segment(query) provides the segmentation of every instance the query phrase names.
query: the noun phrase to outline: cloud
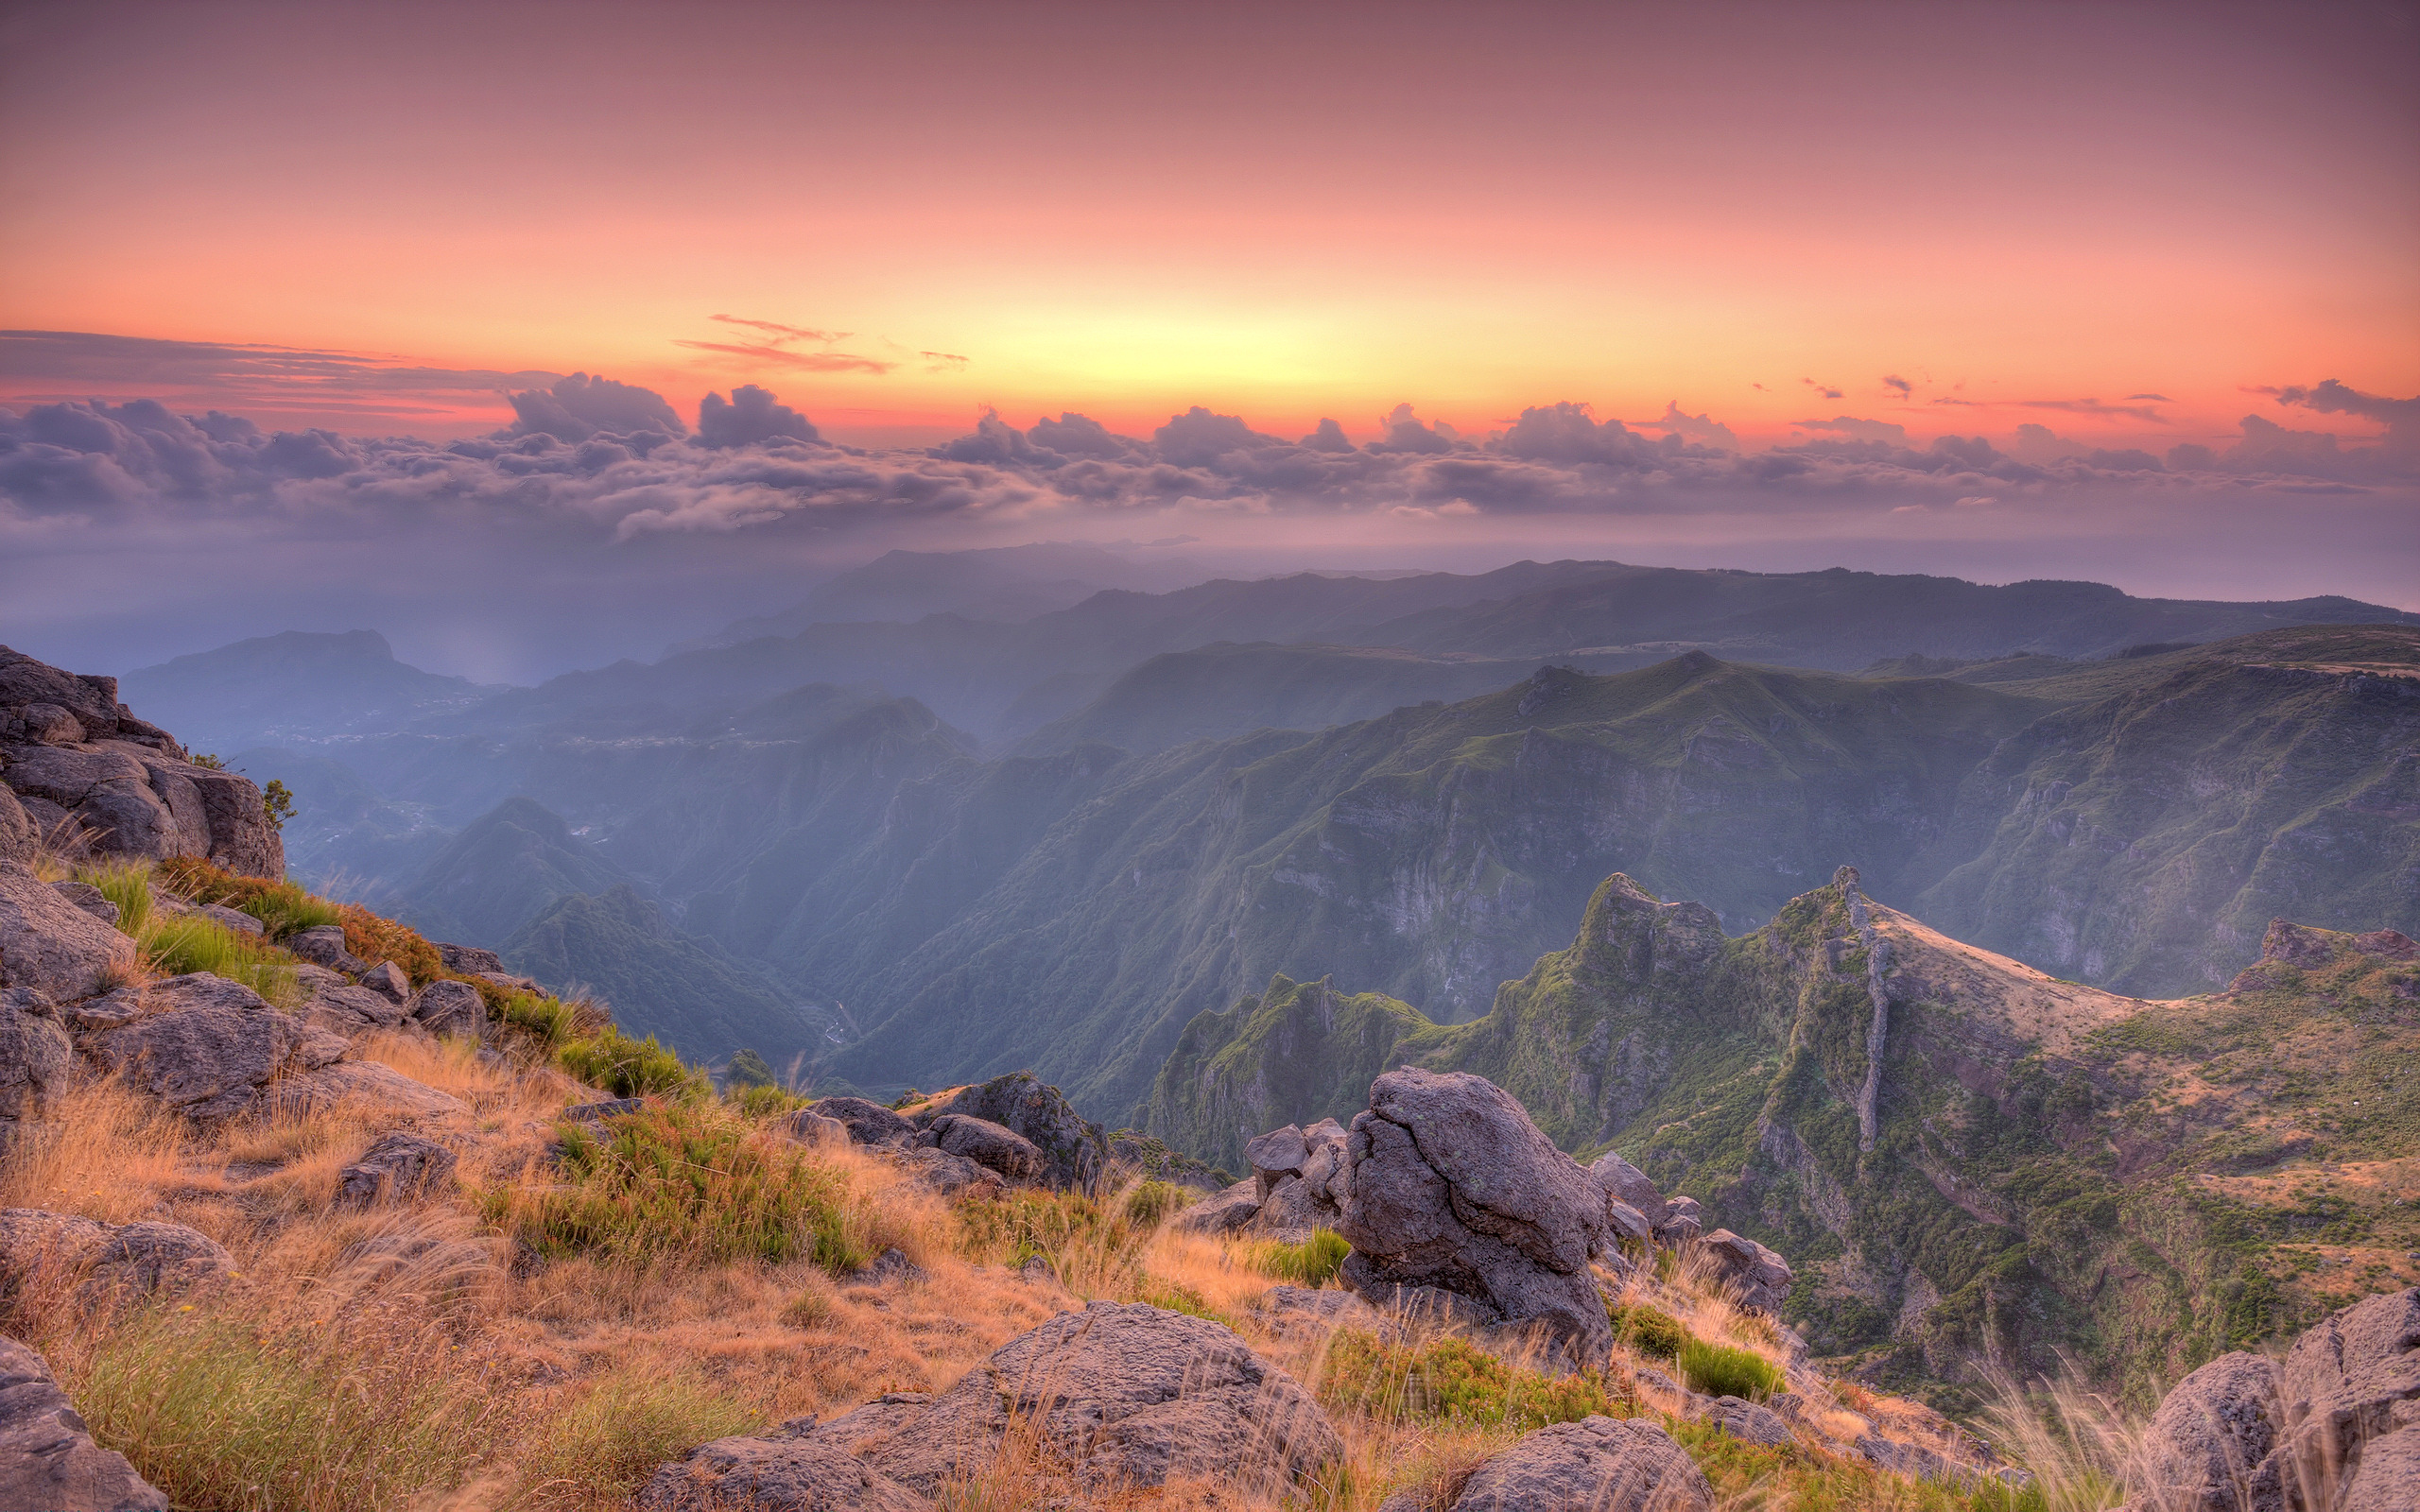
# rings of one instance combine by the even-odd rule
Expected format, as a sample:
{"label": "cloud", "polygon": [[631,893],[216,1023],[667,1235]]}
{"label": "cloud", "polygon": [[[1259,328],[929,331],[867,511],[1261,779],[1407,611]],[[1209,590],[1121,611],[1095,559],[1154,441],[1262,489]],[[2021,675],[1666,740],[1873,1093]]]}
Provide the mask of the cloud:
{"label": "cloud", "polygon": [[1690,416],[1679,410],[1676,401],[1668,401],[1667,410],[1659,420],[1643,423],[1660,427],[1686,440],[1712,446],[1727,452],[1740,452],[1742,448],[1736,434],[1725,424],[1712,420],[1709,414]]}
{"label": "cloud", "polygon": [[1313,432],[1304,438],[1296,444],[1306,451],[1333,454],[1349,454],[1357,450],[1345,435],[1338,421],[1329,418],[1322,418]]}
{"label": "cloud", "polygon": [[[899,364],[858,354],[828,350],[834,343],[847,338],[849,333],[826,331],[717,313],[708,318],[714,321],[763,332],[768,339],[756,342],[719,342],[675,338],[674,346],[740,358],[750,363],[766,364],[816,372],[859,371],[876,375],[887,374]],[[792,351],[793,342],[815,341],[826,351]],[[924,353],[927,357],[946,354]]]}
{"label": "cloud", "polygon": [[2169,396],[2156,393],[2146,392],[2128,395],[2127,399],[2131,401],[2149,401],[2160,403],[2176,403]]}
{"label": "cloud", "polygon": [[774,394],[757,385],[745,385],[735,388],[727,404],[719,393],[708,393],[701,402],[697,439],[701,446],[727,449],[786,438],[814,444],[821,439],[819,433],[802,413],[779,404]]}
{"label": "cloud", "polygon": [[471,400],[483,408],[510,391],[552,385],[562,375],[551,371],[433,368],[378,354],[258,344],[195,342],[75,332],[0,330],[0,384],[19,405],[103,395],[165,399],[193,407],[240,408],[268,414],[421,422],[456,416]]}
{"label": "cloud", "polygon": [[2345,413],[2385,423],[2392,438],[2403,435],[2405,426],[2420,427],[2420,397],[2401,400],[2361,393],[2331,378],[2312,387],[2291,386],[2257,390],[2274,395],[2281,405],[2297,405],[2324,413]]}
{"label": "cloud", "polygon": [[669,438],[686,434],[686,428],[667,403],[649,389],[579,372],[558,381],[550,389],[515,392],[508,395],[518,419],[502,436],[508,438],[543,434],[566,441],[581,441],[599,432],[633,433],[651,432]]}
{"label": "cloud", "polygon": [[1894,391],[1904,398],[1912,396],[1913,383],[1896,374],[1885,375],[1881,380],[1882,387]]}
{"label": "cloud", "polygon": [[[2109,404],[2093,398],[2076,400],[2031,400],[2008,402],[2017,407],[2048,410],[2096,417],[2119,416],[2160,424],[2170,423],[2168,420],[2147,405]],[[2133,396],[2138,398],[2158,396]]]}
{"label": "cloud", "polygon": [[784,340],[808,340],[828,344],[846,339],[851,333],[825,331],[721,314],[709,316],[711,321],[751,328]]}
{"label": "cloud", "polygon": [[1832,400],[1838,400],[1845,397],[1842,389],[1807,378],[1802,378],[1802,384],[1815,390],[1818,397]]}
{"label": "cloud", "polygon": [[964,368],[971,360],[967,355],[932,351],[920,351],[918,355],[928,363],[928,371],[952,370]]}
{"label": "cloud", "polygon": [[1827,420],[1809,419],[1792,421],[1793,425],[1805,430],[1826,431],[1850,439],[1879,441],[1896,445],[1908,445],[1909,438],[1904,425],[1842,415]]}

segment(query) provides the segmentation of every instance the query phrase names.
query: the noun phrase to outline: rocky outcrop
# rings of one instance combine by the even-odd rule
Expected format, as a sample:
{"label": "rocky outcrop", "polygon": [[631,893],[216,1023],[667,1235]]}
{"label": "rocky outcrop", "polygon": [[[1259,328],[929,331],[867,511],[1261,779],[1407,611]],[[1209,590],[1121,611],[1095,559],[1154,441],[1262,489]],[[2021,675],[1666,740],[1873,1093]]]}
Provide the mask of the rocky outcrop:
{"label": "rocky outcrop", "polygon": [[917,1133],[916,1125],[889,1108],[867,1099],[851,1096],[833,1096],[817,1101],[808,1111],[844,1125],[853,1143],[873,1145],[904,1143]]}
{"label": "rocky outcrop", "polygon": [[287,1069],[299,1070],[305,1025],[274,1008],[243,985],[207,973],[193,973],[152,985],[148,996],[157,1012],[98,1036],[93,1048],[106,1065],[152,1096],[198,1122],[215,1122],[254,1110],[268,1084]]}
{"label": "rocky outcrop", "polygon": [[1718,1266],[1721,1277],[1746,1309],[1777,1316],[1794,1278],[1791,1266],[1777,1252],[1722,1228],[1704,1234],[1700,1243]]}
{"label": "rocky outcrop", "polygon": [[136,958],[136,945],[130,937],[80,909],[22,865],[0,861],[0,987],[31,988],[62,1004],[96,994],[131,973]]}
{"label": "rocky outcrop", "polygon": [[2282,1366],[2249,1352],[2225,1355],[2188,1374],[2162,1401],[2126,1469],[2127,1487],[2139,1512],[2385,1512],[2420,1505],[2420,1287],[2366,1299],[2330,1315],[2294,1340]]}
{"label": "rocky outcrop", "polygon": [[1712,1488],[1693,1460],[1663,1429],[1642,1419],[1621,1420],[1594,1415],[1580,1421],[1555,1424],[1526,1435],[1511,1448],[1484,1462],[1466,1478],[1451,1500],[1439,1503],[1427,1490],[1402,1493],[1383,1503],[1378,1512],[1426,1512],[1441,1504],[1447,1512],[1710,1512],[1715,1503]]}
{"label": "rocky outcrop", "polygon": [[1401,1287],[1429,1287],[1475,1299],[1502,1319],[1541,1330],[1581,1365],[1600,1362],[1611,1345],[1611,1328],[1589,1263],[1613,1247],[1605,1191],[1593,1175],[1551,1143],[1511,1095],[1476,1074],[1427,1073],[1408,1068],[1380,1076],[1372,1086],[1370,1108],[1355,1118],[1350,1136],[1351,1192],[1339,1230],[1354,1248],[1341,1272],[1346,1284],[1378,1305],[1392,1305]]}
{"label": "rocky outcrop", "polygon": [[173,1290],[230,1276],[233,1263],[225,1248],[185,1225],[159,1222],[110,1225],[75,1215],[30,1209],[0,1210],[0,1295],[13,1295],[37,1274],[78,1279],[95,1291],[138,1297],[164,1288]]}
{"label": "rocky outcrop", "polygon": [[948,1114],[935,1120],[919,1137],[942,1152],[974,1162],[998,1174],[1006,1181],[1029,1184],[1043,1176],[1048,1164],[1040,1148],[1019,1134],[996,1123],[964,1114]]}
{"label": "rocky outcrop", "polygon": [[58,1010],[47,996],[30,988],[0,988],[0,1148],[5,1146],[18,1121],[38,1112],[43,1098],[62,1082],[72,1059],[72,1043]]}
{"label": "rocky outcrop", "polygon": [[430,1033],[476,1039],[484,1035],[488,1023],[485,1002],[478,990],[468,983],[444,978],[428,984],[409,1000],[408,1015]]}
{"label": "rocky outcrop", "polygon": [[297,983],[305,996],[301,1014],[307,1023],[352,1038],[376,1029],[393,1029],[406,1022],[406,1005],[381,993],[354,984],[337,971],[317,965],[302,964],[294,968]]}
{"label": "rocky outcrop", "polygon": [[120,1453],[99,1448],[40,1353],[13,1339],[0,1337],[0,1506],[60,1512],[153,1512],[169,1507],[167,1498],[145,1481]]}
{"label": "rocky outcrop", "polygon": [[1866,986],[1871,1013],[1866,1039],[1866,1066],[1856,1105],[1860,1132],[1860,1150],[1872,1151],[1879,1129],[1879,1108],[1889,1021],[1890,992],[1886,980],[1891,961],[1891,945],[1875,925],[1859,887],[1860,877],[1857,868],[1843,865],[1835,871],[1834,882],[1847,906],[1850,922],[1866,958]]}
{"label": "rocky outcrop", "polygon": [[657,1471],[637,1498],[642,1512],[816,1512],[842,1508],[879,1512],[929,1512],[947,1485],[989,1470],[1012,1429],[1025,1435],[1083,1492],[1142,1493],[1185,1480],[1253,1493],[1279,1490],[1339,1458],[1342,1442],[1310,1394],[1219,1324],[1145,1305],[1096,1301],[1010,1342],[944,1394],[894,1393],[821,1426],[805,1419],[774,1434],[714,1441]]}
{"label": "rocky outcrop", "polygon": [[340,1209],[366,1209],[389,1202],[405,1201],[452,1186],[458,1159],[455,1152],[424,1137],[399,1131],[383,1136],[359,1159],[339,1172],[336,1204]]}
{"label": "rocky outcrop", "polygon": [[[10,791],[9,815],[0,815],[0,829],[18,835],[27,824],[39,834],[92,853],[155,858],[194,855],[243,875],[283,877],[284,847],[256,785],[239,774],[193,765],[167,733],[135,717],[117,698],[116,679],[67,673],[0,646],[0,783]],[[0,836],[0,848],[26,850],[24,842]]]}
{"label": "rocky outcrop", "polygon": [[1080,1116],[1056,1087],[1043,1083],[1029,1072],[1017,1072],[955,1090],[916,1108],[911,1114],[917,1125],[928,1127],[941,1118],[954,1114],[971,1116],[1003,1126],[1031,1143],[1044,1156],[1046,1164],[1041,1179],[1057,1189],[1094,1192],[1108,1162],[1108,1142],[1101,1126]]}

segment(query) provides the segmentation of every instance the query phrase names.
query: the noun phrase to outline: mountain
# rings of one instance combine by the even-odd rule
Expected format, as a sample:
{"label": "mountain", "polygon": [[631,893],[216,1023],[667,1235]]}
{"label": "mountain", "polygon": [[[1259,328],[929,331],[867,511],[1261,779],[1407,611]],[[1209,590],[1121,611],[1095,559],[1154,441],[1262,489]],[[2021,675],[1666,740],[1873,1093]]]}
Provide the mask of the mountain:
{"label": "mountain", "polygon": [[2053,1371],[2062,1351],[2139,1396],[2225,1348],[2257,1347],[2332,1304],[2326,1265],[2398,1269],[2420,1236],[2409,1155],[2420,1127],[2420,946],[2395,932],[2351,936],[2276,922],[2260,959],[2217,995],[2150,1003],[2065,982],[1950,937],[1871,899],[1848,868],[1755,931],[1732,938],[1703,904],[1663,902],[1620,874],[1597,888],[1575,941],[1503,986],[1483,1019],[1446,1027],[1395,1000],[1282,978],[1226,1010],[1195,1016],[1155,1078],[1145,1126],[1175,1147],[1234,1161],[1245,1132],[1353,1112],[1374,1070],[1399,1063],[1479,1073],[1514,1092],[1551,1137],[1584,1159],[1609,1146],[1798,1265],[1788,1313],[1816,1347],[1882,1383],[1972,1380],[1978,1359]]}
{"label": "mountain", "polygon": [[1071,607],[1103,589],[1159,592],[1200,581],[1203,575],[1176,560],[1142,564],[1100,547],[1081,543],[1042,542],[1010,547],[943,552],[893,551],[818,585],[799,603],[776,614],[738,619],[717,633],[675,644],[666,655],[734,645],[763,637],[788,637],[821,623],[914,622],[938,613],[1008,624]]}
{"label": "mountain", "polygon": [[653,1036],[693,1060],[719,1059],[751,1048],[778,1066],[814,1050],[835,1027],[831,1011],[786,997],[758,970],[734,960],[712,942],[671,928],[657,906],[618,884],[597,896],[574,895],[559,898],[515,930],[500,948],[507,964],[557,990],[579,988],[611,1004],[615,1022],[633,1037]]}
{"label": "mountain", "polygon": [[119,680],[121,696],[180,730],[196,749],[230,749],[337,736],[367,730],[390,730],[428,715],[471,707],[496,691],[459,678],[428,673],[396,661],[387,640],[374,630],[355,630],[336,635],[292,631],[236,643],[131,672]]}
{"label": "mountain", "polygon": [[[2144,659],[2124,670],[2158,674],[2100,700],[2049,715],[2000,745],[1964,782],[1946,847],[1969,857],[1921,896],[1926,913],[1975,942],[2129,993],[2163,995],[2207,989],[2230,979],[2272,918],[2420,926],[2420,630],[2383,627],[2360,631],[2292,631]],[[2097,672],[1996,685],[2001,692],[2096,685]]]}
{"label": "mountain", "polygon": [[567,822],[530,798],[510,799],[458,832],[392,902],[395,915],[433,937],[493,948],[559,899],[573,895],[603,892],[627,884],[628,874],[575,835]]}

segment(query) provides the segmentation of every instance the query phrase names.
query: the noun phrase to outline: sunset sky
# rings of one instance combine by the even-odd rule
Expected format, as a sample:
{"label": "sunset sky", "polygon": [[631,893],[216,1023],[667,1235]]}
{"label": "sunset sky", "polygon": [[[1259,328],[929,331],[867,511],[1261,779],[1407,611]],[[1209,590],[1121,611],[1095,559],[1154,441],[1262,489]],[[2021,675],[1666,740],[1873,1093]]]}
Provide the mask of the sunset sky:
{"label": "sunset sky", "polygon": [[[1219,5],[258,4],[12,4],[0,27],[0,326],[45,335],[0,342],[0,406],[147,399],[285,429],[452,441],[512,423],[508,395],[582,371],[655,391],[690,425],[704,395],[759,384],[834,443],[890,451],[1073,412],[1141,438],[1195,404],[1289,442],[1332,417],[1354,443],[1381,438],[1397,405],[1473,445],[1559,402],[1641,434],[1748,454],[1832,441],[1978,438],[2027,464],[2129,449],[2169,461],[2154,490],[2255,436],[2243,417],[2411,459],[2420,426],[2420,8],[2411,4]],[[2353,494],[2267,587],[2420,604],[2410,469],[2314,471]],[[1636,541],[1701,556],[1773,534],[1712,524]],[[2137,591],[2256,594],[2247,570],[2128,581]],[[46,483],[16,488],[20,515],[64,508]],[[2153,557],[2054,573],[2118,580]],[[1936,568],[1987,575],[1990,556],[1949,551]]]}

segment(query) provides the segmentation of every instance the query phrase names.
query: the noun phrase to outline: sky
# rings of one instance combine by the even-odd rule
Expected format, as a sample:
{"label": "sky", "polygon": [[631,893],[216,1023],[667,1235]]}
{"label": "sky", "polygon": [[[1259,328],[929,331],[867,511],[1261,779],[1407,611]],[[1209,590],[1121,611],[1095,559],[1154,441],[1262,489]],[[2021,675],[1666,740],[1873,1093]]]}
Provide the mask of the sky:
{"label": "sky", "polygon": [[[980,6],[977,5],[17,3],[0,26],[0,638],[117,666],[351,612],[460,670],[512,676],[612,659],[786,602],[817,576],[890,547],[1184,538],[1230,563],[1483,567],[1524,555],[2100,579],[2144,593],[2266,598],[2333,593],[2420,609],[2420,5]],[[249,563],[267,579],[257,593],[212,590]]]}

